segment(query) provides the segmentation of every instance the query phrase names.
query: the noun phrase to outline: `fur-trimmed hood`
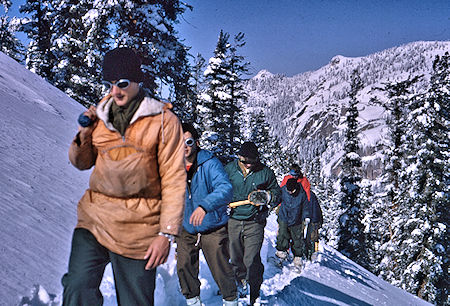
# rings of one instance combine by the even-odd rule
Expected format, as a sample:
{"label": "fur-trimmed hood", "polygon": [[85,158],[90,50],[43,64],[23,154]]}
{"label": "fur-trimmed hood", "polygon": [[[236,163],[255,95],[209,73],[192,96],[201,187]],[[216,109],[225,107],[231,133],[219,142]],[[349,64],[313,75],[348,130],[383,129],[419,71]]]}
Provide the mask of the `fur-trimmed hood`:
{"label": "fur-trimmed hood", "polygon": [[[148,90],[144,89],[145,93],[145,96],[137,110],[133,116],[129,124],[131,125],[141,117],[150,116],[164,113],[164,110],[171,109],[173,104],[163,102],[156,99],[152,97]],[[112,131],[117,131],[112,124],[109,119],[109,115],[112,104],[114,100],[109,94],[98,104],[97,109],[97,115],[99,119],[103,121],[108,129]]]}

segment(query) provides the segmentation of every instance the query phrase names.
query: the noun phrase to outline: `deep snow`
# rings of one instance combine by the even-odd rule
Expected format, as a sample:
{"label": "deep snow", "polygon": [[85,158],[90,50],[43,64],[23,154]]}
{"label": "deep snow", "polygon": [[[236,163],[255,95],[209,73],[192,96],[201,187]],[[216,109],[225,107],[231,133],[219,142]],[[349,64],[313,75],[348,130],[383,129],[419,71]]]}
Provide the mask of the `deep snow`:
{"label": "deep snow", "polygon": [[[36,305],[60,305],[62,287],[59,281],[66,270],[69,255],[72,230],[76,222],[76,204],[88,185],[89,171],[80,172],[69,164],[67,154],[68,146],[77,129],[76,120],[83,107],[43,80],[0,52],[0,141],[0,198],[2,205],[0,209],[0,269],[2,273],[0,280],[0,305],[18,305],[21,300]],[[262,287],[263,299],[271,305],[430,305],[418,298],[385,282],[343,256],[327,245],[321,244],[317,262],[307,263],[300,275],[285,267],[282,271],[265,260],[273,255],[277,228],[276,217],[272,214],[268,220],[263,248],[261,253],[266,268]],[[158,268],[155,305],[184,305],[184,299],[179,292],[175,266],[174,246],[168,262]],[[216,295],[217,289],[203,258],[201,264],[202,301],[207,305],[221,305],[221,297]],[[101,287],[105,297],[105,305],[116,305],[111,271],[108,266]]]}

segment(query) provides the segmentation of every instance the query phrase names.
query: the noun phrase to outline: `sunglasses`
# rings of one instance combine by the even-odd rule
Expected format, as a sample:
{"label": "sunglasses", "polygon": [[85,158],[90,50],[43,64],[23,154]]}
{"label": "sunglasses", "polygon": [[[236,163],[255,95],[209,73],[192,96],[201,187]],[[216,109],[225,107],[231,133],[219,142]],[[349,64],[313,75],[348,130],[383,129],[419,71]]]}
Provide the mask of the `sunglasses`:
{"label": "sunglasses", "polygon": [[194,138],[190,137],[191,138],[188,138],[185,140],[185,144],[190,147],[191,147],[193,146],[195,142]]}
{"label": "sunglasses", "polygon": [[253,165],[254,164],[258,161],[254,160],[252,160],[240,158],[239,161],[243,164]]}
{"label": "sunglasses", "polygon": [[125,89],[128,88],[131,83],[131,81],[127,79],[121,79],[114,83],[112,83],[108,81],[102,81],[102,84],[106,90],[111,90],[113,86],[116,86],[121,89]]}

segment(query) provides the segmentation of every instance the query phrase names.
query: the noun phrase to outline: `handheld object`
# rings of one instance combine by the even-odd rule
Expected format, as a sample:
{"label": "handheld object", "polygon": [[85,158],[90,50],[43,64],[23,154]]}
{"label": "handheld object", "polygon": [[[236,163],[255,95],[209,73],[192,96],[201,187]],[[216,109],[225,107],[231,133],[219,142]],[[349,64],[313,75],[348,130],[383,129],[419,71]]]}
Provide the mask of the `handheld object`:
{"label": "handheld object", "polygon": [[307,237],[308,229],[310,222],[310,218],[305,218],[304,223],[305,221],[304,234],[304,239],[308,238]]}
{"label": "handheld object", "polygon": [[87,116],[82,113],[78,118],[78,122],[80,126],[85,127],[87,127],[93,124],[93,121]]}
{"label": "handheld object", "polygon": [[248,199],[246,200],[241,201],[233,202],[229,204],[229,207],[233,208],[239,206],[249,204],[256,206],[268,205],[269,204],[271,199],[271,195],[269,191],[261,190],[255,190],[257,191],[253,191],[248,195]]}

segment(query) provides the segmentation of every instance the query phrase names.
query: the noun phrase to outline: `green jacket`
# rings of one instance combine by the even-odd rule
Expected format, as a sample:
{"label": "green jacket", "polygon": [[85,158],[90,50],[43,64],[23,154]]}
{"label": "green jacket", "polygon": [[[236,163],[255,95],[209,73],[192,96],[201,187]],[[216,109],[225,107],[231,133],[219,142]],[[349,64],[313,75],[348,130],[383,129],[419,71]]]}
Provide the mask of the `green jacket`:
{"label": "green jacket", "polygon": [[[278,203],[281,195],[281,190],[277,182],[274,172],[268,167],[262,164],[255,165],[255,169],[250,172],[245,178],[242,169],[238,166],[238,161],[237,159],[225,165],[225,170],[228,174],[230,180],[233,187],[233,195],[232,202],[247,200],[249,193],[255,190],[266,190],[270,191],[272,197],[269,205],[273,207]],[[242,220],[252,219],[257,213],[261,211],[260,207],[249,204],[233,208],[231,214],[231,218]],[[267,209],[263,209],[263,212],[267,213]]]}

